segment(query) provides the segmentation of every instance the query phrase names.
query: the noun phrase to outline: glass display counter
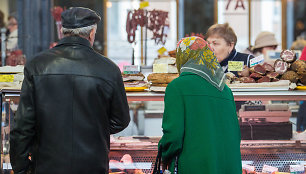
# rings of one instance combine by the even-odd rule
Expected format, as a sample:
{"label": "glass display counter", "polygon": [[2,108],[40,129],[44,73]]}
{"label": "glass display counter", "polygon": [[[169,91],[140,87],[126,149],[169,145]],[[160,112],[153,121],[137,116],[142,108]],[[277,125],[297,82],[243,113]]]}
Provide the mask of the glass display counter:
{"label": "glass display counter", "polygon": [[[241,147],[242,163],[255,166],[257,171],[261,171],[262,167],[264,164],[278,167],[280,172],[289,172],[290,165],[306,165],[306,140],[241,140]],[[110,171],[113,172],[136,173],[151,173],[157,153],[157,148],[158,142],[161,137],[143,136],[121,136],[111,139],[111,143],[109,156],[110,160]],[[11,167],[9,157],[9,135],[10,129],[13,125],[13,118],[18,106],[20,93],[20,90],[2,90],[1,97],[2,95],[2,115],[1,134],[2,138],[1,155],[1,168],[3,173],[8,173],[11,171]],[[306,91],[263,91],[259,92],[233,92],[236,101],[257,100],[280,100],[293,101],[306,100]],[[138,92],[127,93],[127,98],[129,102],[137,102],[141,103],[136,108],[141,105],[142,101],[163,101],[164,97],[164,93]],[[161,118],[163,116],[159,114]]]}

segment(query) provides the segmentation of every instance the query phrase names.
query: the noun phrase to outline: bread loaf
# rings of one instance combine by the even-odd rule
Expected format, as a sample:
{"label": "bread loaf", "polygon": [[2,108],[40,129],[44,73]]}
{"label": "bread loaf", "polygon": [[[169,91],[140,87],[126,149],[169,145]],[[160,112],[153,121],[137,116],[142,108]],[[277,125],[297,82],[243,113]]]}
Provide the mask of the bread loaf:
{"label": "bread loaf", "polygon": [[165,83],[167,84],[169,83],[176,78],[179,77],[179,74],[162,73],[161,73],[153,73],[151,74],[147,77],[148,78],[146,79],[154,84],[161,84]]}

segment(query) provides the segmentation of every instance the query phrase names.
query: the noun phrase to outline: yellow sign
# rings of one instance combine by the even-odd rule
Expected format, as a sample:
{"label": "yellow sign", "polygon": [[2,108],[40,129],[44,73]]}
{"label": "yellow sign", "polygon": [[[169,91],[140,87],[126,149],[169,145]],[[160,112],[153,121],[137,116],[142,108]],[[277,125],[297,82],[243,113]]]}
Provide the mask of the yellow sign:
{"label": "yellow sign", "polygon": [[153,64],[153,73],[168,73],[168,64]]}
{"label": "yellow sign", "polygon": [[158,53],[161,55],[162,55],[168,50],[164,47],[160,47],[162,48],[158,49]]}
{"label": "yellow sign", "polygon": [[242,71],[244,66],[244,62],[242,61],[228,61],[228,71]]}
{"label": "yellow sign", "polygon": [[144,1],[140,2],[140,7],[138,8],[142,9],[149,6],[149,2],[147,1]]}
{"label": "yellow sign", "polygon": [[0,75],[0,82],[13,82],[14,80],[14,75]]}

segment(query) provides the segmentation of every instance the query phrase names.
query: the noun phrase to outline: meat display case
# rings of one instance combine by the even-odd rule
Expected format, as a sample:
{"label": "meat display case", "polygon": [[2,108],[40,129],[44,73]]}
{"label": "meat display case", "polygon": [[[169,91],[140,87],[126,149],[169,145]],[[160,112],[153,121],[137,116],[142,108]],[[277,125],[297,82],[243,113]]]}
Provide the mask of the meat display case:
{"label": "meat display case", "polygon": [[[306,140],[295,141],[291,140],[286,140],[282,141],[276,140],[241,140],[241,149],[242,163],[255,166],[257,171],[261,171],[263,164],[278,167],[280,172],[289,172],[289,165],[306,165]],[[160,137],[143,137],[120,137],[115,139],[111,144],[111,150],[109,156],[111,161],[110,164],[110,168],[114,168],[114,161],[120,162],[124,155],[128,154],[132,157],[133,163],[135,168],[141,168],[143,173],[151,173],[157,153],[157,145]],[[20,90],[2,90],[1,93],[2,120],[1,133],[2,137],[1,150],[1,167],[2,173],[9,173],[11,169],[9,158],[9,134],[10,128],[13,122],[13,116],[17,108],[19,102]],[[289,101],[302,100],[306,100],[306,91],[262,91],[258,92],[232,92],[236,101],[257,100],[284,100]],[[136,101],[163,101],[164,97],[164,93],[140,92],[127,92],[127,98],[129,102]],[[131,173],[131,170],[124,170],[128,173]]]}
{"label": "meat display case", "polygon": [[[240,101],[257,100],[276,100],[280,101],[282,100],[289,101],[293,101],[306,100],[306,91],[301,90],[298,90],[294,91],[261,91],[255,92],[257,91],[245,92],[233,92],[235,102],[236,101]],[[164,99],[164,93],[144,92],[129,92],[128,91],[127,96],[128,101],[163,101]]]}

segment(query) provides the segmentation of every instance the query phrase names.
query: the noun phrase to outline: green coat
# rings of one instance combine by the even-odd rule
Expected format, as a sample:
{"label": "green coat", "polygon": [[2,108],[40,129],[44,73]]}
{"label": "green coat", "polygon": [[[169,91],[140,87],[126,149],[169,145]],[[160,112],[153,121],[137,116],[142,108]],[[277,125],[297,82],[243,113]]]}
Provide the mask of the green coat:
{"label": "green coat", "polygon": [[158,145],[162,147],[162,161],[171,162],[170,170],[173,174],[174,157],[179,154],[178,174],[242,174],[240,147],[240,131],[236,112],[234,99],[231,91],[226,85],[221,92],[203,78],[195,74],[187,72],[183,72],[179,77],[171,82],[167,87],[165,95],[165,107],[162,126],[163,130],[163,136]]}

